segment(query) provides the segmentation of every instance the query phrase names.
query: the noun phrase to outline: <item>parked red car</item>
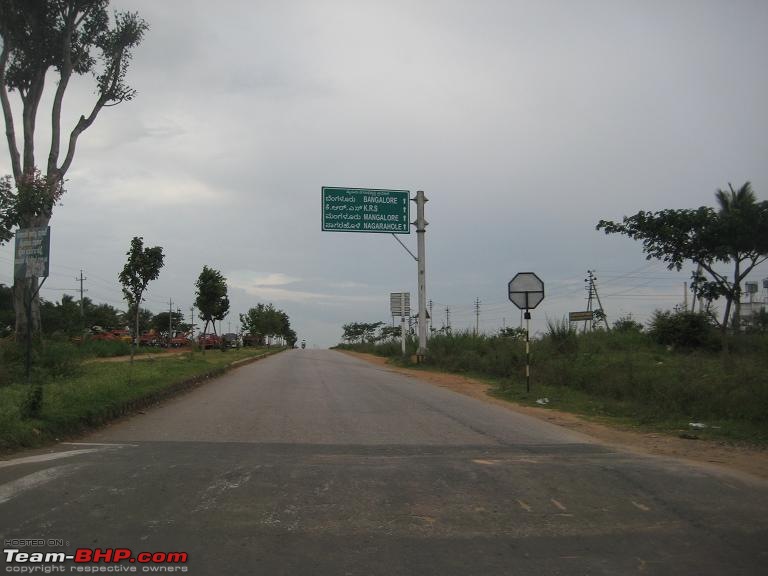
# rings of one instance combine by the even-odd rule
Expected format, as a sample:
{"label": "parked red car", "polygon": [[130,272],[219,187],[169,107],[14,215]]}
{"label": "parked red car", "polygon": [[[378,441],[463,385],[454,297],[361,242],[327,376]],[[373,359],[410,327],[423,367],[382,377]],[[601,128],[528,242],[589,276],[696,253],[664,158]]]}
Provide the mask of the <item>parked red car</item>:
{"label": "parked red car", "polygon": [[170,339],[168,345],[172,348],[178,348],[190,346],[192,342],[188,334],[177,333],[177,335]]}

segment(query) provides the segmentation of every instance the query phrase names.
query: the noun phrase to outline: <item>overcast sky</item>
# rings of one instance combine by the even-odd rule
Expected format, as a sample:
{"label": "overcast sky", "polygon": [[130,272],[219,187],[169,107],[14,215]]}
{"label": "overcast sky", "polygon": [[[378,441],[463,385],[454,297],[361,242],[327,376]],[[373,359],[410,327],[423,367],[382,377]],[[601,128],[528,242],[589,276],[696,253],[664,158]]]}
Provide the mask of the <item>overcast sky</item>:
{"label": "overcast sky", "polygon": [[[534,314],[534,328],[585,306],[585,270],[594,268],[609,321],[628,313],[645,322],[654,308],[670,308],[681,301],[689,269],[678,275],[644,259],[639,243],[595,231],[596,222],[646,210],[714,205],[714,190],[750,180],[760,200],[768,198],[768,2],[760,0],[604,1],[323,1],[113,1],[116,8],[137,10],[151,27],[135,53],[128,81],[139,91],[136,100],[105,110],[81,140],[62,203],[52,218],[51,274],[42,293],[48,300],[75,293],[75,276],[83,269],[89,298],[124,308],[117,278],[133,235],[165,248],[166,266],[151,287],[146,304],[154,313],[167,309],[169,298],[188,315],[194,296],[194,283],[204,264],[219,269],[229,279],[233,330],[239,313],[260,302],[271,302],[288,313],[296,330],[313,347],[338,343],[344,322],[388,320],[388,292],[416,289],[416,265],[390,235],[320,232],[320,187],[339,186],[425,190],[427,197],[427,291],[434,304],[434,326],[443,326],[448,305],[454,329],[473,326],[475,297],[481,300],[481,329],[490,332],[519,322],[519,312],[507,301],[506,284],[517,271],[536,271],[545,282],[547,297]],[[72,124],[93,102],[93,87],[88,78],[71,85],[65,104],[66,117]],[[0,250],[0,283],[12,282],[12,250],[8,245]],[[38,163],[44,165],[46,106],[41,106]],[[6,148],[1,148],[0,173],[11,172]],[[415,249],[415,233],[401,238]]]}

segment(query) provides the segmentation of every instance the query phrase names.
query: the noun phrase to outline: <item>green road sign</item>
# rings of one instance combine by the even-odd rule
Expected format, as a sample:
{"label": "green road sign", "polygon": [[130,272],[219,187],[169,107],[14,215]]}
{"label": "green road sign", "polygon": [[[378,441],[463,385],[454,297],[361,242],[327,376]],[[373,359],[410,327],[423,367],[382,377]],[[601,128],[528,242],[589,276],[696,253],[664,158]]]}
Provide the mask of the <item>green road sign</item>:
{"label": "green road sign", "polygon": [[387,190],[352,188],[322,187],[322,231],[410,234],[410,192],[402,190]]}
{"label": "green road sign", "polygon": [[20,229],[16,232],[15,239],[14,279],[20,279],[34,277],[49,277],[50,227],[44,227]]}

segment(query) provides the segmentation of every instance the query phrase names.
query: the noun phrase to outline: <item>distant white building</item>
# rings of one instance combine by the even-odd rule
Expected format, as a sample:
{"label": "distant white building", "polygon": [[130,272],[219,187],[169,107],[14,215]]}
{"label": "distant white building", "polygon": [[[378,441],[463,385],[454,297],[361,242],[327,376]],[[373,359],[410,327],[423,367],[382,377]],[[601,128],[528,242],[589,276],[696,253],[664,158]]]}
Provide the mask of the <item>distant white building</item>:
{"label": "distant white building", "polygon": [[740,324],[743,330],[751,326],[756,316],[762,312],[765,312],[768,308],[768,279],[763,279],[763,296],[761,299],[758,290],[758,282],[744,282],[744,289],[742,293],[742,301],[740,307]]}

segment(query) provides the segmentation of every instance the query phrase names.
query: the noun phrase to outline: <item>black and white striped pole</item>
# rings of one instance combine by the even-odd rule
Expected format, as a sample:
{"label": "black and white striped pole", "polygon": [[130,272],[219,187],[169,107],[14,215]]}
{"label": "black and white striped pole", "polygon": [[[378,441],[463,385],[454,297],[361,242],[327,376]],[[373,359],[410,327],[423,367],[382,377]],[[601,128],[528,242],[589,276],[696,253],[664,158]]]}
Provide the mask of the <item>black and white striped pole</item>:
{"label": "black and white striped pole", "polygon": [[514,278],[508,283],[508,296],[511,302],[524,312],[524,317],[526,321],[525,346],[526,354],[526,366],[525,370],[526,382],[526,392],[530,392],[530,320],[531,318],[530,309],[534,309],[544,298],[544,283],[535,273],[529,272],[517,273]]}

